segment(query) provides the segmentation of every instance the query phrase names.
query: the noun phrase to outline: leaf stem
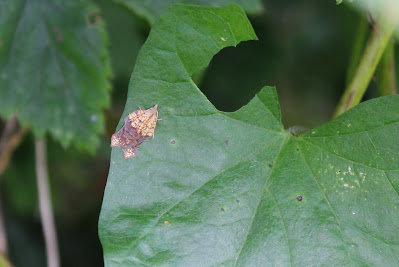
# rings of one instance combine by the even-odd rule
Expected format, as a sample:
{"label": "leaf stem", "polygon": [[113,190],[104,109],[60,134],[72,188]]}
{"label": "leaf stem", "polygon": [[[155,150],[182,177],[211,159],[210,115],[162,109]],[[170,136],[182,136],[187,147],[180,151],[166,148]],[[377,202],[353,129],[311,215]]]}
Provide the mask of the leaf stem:
{"label": "leaf stem", "polygon": [[347,87],[337,107],[333,116],[334,118],[358,104],[361,100],[374,73],[379,61],[392,35],[395,27],[395,23],[391,23],[385,27],[380,27],[376,30],[373,30],[366,45],[363,56],[361,58],[357,68],[354,73],[353,77]]}
{"label": "leaf stem", "polygon": [[382,96],[396,94],[397,92],[396,77],[395,64],[394,41],[395,39],[391,38],[377,68],[377,74],[376,72],[377,80],[377,87],[379,95]]}
{"label": "leaf stem", "polygon": [[12,115],[7,121],[5,125],[3,133],[0,140],[0,178],[7,167],[12,154],[16,147],[18,146],[22,139],[23,135],[27,132],[27,128],[22,128],[19,124],[16,116]]}
{"label": "leaf stem", "polygon": [[48,173],[47,168],[46,145],[44,137],[43,139],[35,139],[36,165],[36,171],[38,190],[39,205],[42,224],[46,247],[47,265],[49,267],[59,267],[59,257],[54,217],[53,215],[51,201],[49,186]]}

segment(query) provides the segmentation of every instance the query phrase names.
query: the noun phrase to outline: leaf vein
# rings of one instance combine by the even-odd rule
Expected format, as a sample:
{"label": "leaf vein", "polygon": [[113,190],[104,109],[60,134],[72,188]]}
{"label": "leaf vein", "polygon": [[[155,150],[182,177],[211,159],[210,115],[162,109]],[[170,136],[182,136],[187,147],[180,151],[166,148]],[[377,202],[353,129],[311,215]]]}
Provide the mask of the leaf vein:
{"label": "leaf vein", "polygon": [[[257,205],[255,209],[255,211],[250,223],[245,237],[240,250],[239,251],[233,266],[236,266],[239,258],[244,247],[248,239],[249,234],[253,224],[261,202],[264,191],[267,189],[267,183],[269,179],[273,172],[274,168],[272,168],[269,173],[269,174],[259,195],[259,197]],[[282,145],[281,143],[280,148],[277,154],[276,153],[275,161],[277,161],[278,157],[279,157],[283,147],[287,140],[289,135],[287,135],[282,142]],[[287,243],[288,241],[288,235],[286,232],[287,236]],[[268,189],[268,192],[272,195],[270,191]],[[281,213],[279,209],[280,214],[281,216]]]}
{"label": "leaf vein", "polygon": [[307,143],[319,149],[320,150],[328,153],[344,160],[366,167],[376,170],[381,171],[398,171],[396,170],[388,170],[380,169],[376,167],[368,165],[364,163],[359,162],[349,159],[343,157],[336,154],[332,152],[322,148],[305,139],[300,139]]}
{"label": "leaf vein", "polygon": [[351,262],[351,259],[349,255],[349,250],[345,241],[344,242],[344,237],[342,229],[342,225],[340,220],[333,208],[330,202],[327,197],[324,193],[322,189],[320,184],[316,178],[316,177],[312,171],[303,153],[302,154],[302,149],[300,149],[299,152],[304,162],[312,177],[316,183],[319,189],[319,190],[323,196],[331,210],[332,213],[337,221],[341,236],[341,239],[345,247],[345,250],[348,258]]}
{"label": "leaf vein", "polygon": [[[393,122],[387,123],[376,127],[365,130],[344,134],[331,135],[321,136],[313,136],[309,134],[308,133],[305,137],[304,135],[304,139],[317,138],[337,137],[352,135],[361,133],[368,132],[379,129],[380,128],[385,127],[385,126],[399,123],[399,121],[395,121]],[[315,130],[317,130],[316,128]]]}

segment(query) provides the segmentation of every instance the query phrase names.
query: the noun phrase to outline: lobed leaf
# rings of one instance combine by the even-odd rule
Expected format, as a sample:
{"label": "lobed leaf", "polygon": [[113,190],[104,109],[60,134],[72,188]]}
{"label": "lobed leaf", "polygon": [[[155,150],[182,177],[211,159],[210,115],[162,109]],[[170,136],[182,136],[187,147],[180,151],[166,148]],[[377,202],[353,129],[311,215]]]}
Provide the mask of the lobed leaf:
{"label": "lobed leaf", "polygon": [[193,73],[207,65],[215,53],[227,46],[235,46],[241,41],[257,39],[243,11],[236,6],[217,8],[174,5],[155,23],[148,39],[140,52],[130,83],[126,107],[118,127],[122,126],[124,116],[140,107],[147,108],[157,104],[160,116],[154,139],[143,144],[135,157],[124,161],[121,149],[112,149],[111,164],[99,224],[99,232],[106,266],[315,266],[350,265],[395,266],[399,261],[399,96],[390,96],[364,102],[336,119],[299,137],[295,137],[283,129],[276,89],[266,86],[245,106],[233,113],[219,112],[202,94],[191,79]]}

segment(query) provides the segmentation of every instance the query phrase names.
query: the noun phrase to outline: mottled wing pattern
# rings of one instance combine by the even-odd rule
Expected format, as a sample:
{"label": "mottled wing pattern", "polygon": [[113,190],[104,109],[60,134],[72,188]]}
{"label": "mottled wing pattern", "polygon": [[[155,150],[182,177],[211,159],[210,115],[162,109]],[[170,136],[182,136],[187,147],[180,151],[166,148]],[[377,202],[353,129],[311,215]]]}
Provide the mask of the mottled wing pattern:
{"label": "mottled wing pattern", "polygon": [[145,141],[149,140],[154,136],[154,132],[158,118],[157,104],[154,107],[147,110],[140,109],[129,114],[125,119],[125,124],[119,131],[112,135],[111,142],[111,147],[120,147],[124,152],[124,158],[126,159],[135,156],[140,145]]}

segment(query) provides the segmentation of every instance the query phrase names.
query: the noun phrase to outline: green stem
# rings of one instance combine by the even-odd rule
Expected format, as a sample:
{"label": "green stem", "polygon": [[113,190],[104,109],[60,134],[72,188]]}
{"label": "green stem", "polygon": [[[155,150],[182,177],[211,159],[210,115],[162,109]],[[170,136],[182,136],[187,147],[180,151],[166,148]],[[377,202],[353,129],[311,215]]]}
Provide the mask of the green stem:
{"label": "green stem", "polygon": [[348,85],[334,113],[333,117],[336,117],[358,104],[361,100],[373,75],[375,70],[382,55],[393,33],[395,23],[393,23],[373,31],[368,41],[363,55],[351,81]]}
{"label": "green stem", "polygon": [[346,78],[347,78],[346,85],[348,85],[353,77],[360,60],[361,56],[363,52],[364,48],[369,32],[369,22],[365,16],[360,14],[360,18],[355,35],[353,45],[349,62],[348,66],[349,65]]}
{"label": "green stem", "polygon": [[396,94],[397,92],[396,80],[395,61],[394,44],[394,40],[395,39],[391,38],[384,53],[378,66],[376,74],[377,78],[377,88],[380,96]]}

